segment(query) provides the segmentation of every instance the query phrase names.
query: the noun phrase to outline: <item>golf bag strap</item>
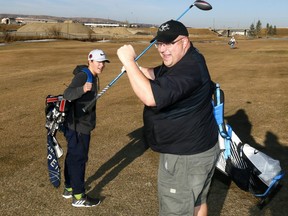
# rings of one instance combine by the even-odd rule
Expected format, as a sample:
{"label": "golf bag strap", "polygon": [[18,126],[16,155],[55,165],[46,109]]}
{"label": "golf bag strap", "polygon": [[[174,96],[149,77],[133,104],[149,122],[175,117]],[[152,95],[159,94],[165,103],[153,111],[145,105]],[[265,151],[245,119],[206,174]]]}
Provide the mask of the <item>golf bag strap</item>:
{"label": "golf bag strap", "polygon": [[63,98],[60,102],[59,109],[60,112],[64,112],[65,111],[66,99]]}
{"label": "golf bag strap", "polygon": [[214,99],[213,103],[214,107],[213,113],[217,123],[220,136],[224,139],[225,148],[224,153],[225,159],[226,159],[231,155],[230,148],[230,144],[232,132],[232,128],[228,125],[225,124],[224,119],[224,93],[220,88],[220,86],[217,82],[215,85]]}
{"label": "golf bag strap", "polygon": [[46,98],[46,104],[49,103],[53,103],[59,101],[61,101],[63,99],[63,95],[54,96],[48,95]]}
{"label": "golf bag strap", "polygon": [[90,70],[86,67],[85,67],[83,68],[82,69],[82,70],[85,74],[86,72],[87,77],[87,81],[86,82],[92,83],[93,81],[93,76]]}

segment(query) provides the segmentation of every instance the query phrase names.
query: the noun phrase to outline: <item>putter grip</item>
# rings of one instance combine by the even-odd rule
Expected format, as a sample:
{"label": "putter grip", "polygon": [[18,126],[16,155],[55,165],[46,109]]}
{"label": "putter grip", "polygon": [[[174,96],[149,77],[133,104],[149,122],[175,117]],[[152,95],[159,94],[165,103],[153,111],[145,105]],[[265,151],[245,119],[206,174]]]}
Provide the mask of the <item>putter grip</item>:
{"label": "putter grip", "polygon": [[85,113],[91,109],[95,103],[98,98],[99,97],[96,97],[92,99],[89,104],[88,104],[83,108],[82,109],[83,112]]}

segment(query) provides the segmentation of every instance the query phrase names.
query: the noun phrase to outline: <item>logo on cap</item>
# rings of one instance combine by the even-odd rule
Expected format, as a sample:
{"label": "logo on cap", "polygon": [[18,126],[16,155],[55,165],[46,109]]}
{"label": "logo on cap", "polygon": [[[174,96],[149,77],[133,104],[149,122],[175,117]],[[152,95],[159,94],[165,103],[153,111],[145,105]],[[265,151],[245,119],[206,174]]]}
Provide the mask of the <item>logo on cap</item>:
{"label": "logo on cap", "polygon": [[159,28],[159,32],[160,30],[161,32],[166,31],[170,29],[169,26],[169,25],[167,22],[165,25],[161,25]]}

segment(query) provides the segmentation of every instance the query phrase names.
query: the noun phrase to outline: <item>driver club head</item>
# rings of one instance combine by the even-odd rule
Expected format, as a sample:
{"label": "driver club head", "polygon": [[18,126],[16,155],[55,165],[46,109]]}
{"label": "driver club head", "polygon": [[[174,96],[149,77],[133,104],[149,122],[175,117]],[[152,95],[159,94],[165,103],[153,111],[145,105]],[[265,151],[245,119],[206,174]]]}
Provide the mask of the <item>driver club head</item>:
{"label": "driver club head", "polygon": [[198,0],[194,2],[194,5],[198,8],[202,10],[211,10],[212,8],[212,6],[207,2],[202,0]]}

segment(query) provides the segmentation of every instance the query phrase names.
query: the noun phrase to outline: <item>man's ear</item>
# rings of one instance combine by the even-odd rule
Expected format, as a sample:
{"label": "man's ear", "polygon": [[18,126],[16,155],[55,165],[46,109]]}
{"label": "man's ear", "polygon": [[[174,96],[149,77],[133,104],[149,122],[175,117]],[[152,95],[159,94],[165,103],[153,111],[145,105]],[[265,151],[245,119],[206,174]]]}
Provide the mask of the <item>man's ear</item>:
{"label": "man's ear", "polygon": [[189,43],[189,39],[190,38],[187,37],[183,38],[183,43],[185,48]]}

